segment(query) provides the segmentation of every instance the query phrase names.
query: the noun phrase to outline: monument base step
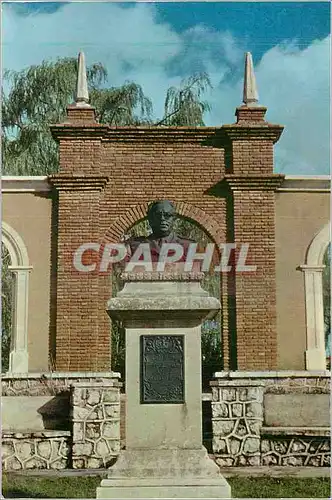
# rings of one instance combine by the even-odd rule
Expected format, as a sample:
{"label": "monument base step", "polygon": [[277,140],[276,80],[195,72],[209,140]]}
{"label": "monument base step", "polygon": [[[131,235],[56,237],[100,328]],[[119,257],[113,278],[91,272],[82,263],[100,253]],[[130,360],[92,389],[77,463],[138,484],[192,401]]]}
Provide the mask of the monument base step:
{"label": "monument base step", "polygon": [[218,466],[209,457],[205,448],[197,449],[134,449],[121,451],[117,461],[111,468],[107,479],[103,480],[96,494],[97,498],[140,499],[158,498],[162,499],[171,498],[231,498],[231,489],[225,478],[221,474]]}
{"label": "monument base step", "polygon": [[170,478],[160,479],[125,479],[119,480],[107,479],[102,481],[100,487],[97,488],[96,495],[96,499],[148,499],[157,498],[161,499],[176,498],[217,498],[221,499],[226,498],[231,498],[231,489],[225,478],[224,479],[221,475],[219,479],[191,479],[179,480],[179,478],[169,479]]}

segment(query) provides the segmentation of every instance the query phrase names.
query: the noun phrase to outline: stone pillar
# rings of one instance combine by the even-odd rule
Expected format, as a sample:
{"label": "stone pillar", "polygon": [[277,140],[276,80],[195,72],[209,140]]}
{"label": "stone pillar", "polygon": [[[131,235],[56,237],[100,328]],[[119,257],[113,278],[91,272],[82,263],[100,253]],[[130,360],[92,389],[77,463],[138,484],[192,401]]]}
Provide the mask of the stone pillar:
{"label": "stone pillar", "polygon": [[217,380],[211,382],[212,390],[212,418],[213,440],[212,444],[214,453],[218,454],[216,461],[221,467],[226,466],[260,466],[260,435],[263,422],[263,406],[264,382],[260,381],[243,380],[229,381]]}
{"label": "stone pillar", "polygon": [[28,373],[28,293],[29,273],[32,268],[30,267],[18,266],[19,267],[9,266],[10,269],[14,276],[13,299],[12,326],[13,335],[11,349],[9,359],[9,373]]}
{"label": "stone pillar", "polygon": [[201,359],[201,324],[204,319],[215,315],[221,304],[200,287],[201,274],[186,273],[180,274],[142,273],[141,275],[124,274],[125,286],[117,296],[109,301],[108,312],[111,317],[124,321],[126,333],[126,449],[121,451],[118,460],[111,469],[107,480],[103,480],[97,491],[97,498],[230,498],[230,487],[220,473],[218,466],[208,457],[206,449],[202,445]]}
{"label": "stone pillar", "polygon": [[[96,123],[94,107],[74,105],[67,106],[67,119],[65,123],[55,125],[51,127],[53,136],[59,144],[59,174],[49,176],[49,180],[56,192],[57,216],[57,258],[56,281],[56,306],[55,363],[57,371],[105,371],[110,369],[111,344],[110,346],[110,329],[103,327],[100,310],[100,282],[102,278],[98,272],[98,261],[99,255],[96,249],[101,240],[100,229],[100,204],[109,177],[99,174],[102,161],[102,137],[107,127]],[[74,264],[75,252],[84,244],[92,243],[96,247],[86,251],[82,258],[83,263],[96,263],[96,269],[90,272],[77,269]]]}
{"label": "stone pillar", "polygon": [[[99,331],[99,294],[98,245],[100,240],[98,220],[99,216],[99,205],[101,193],[108,180],[105,176],[78,176],[60,174],[51,176],[50,180],[58,194],[57,294],[56,321],[56,371],[104,371],[110,369],[110,331]],[[88,263],[94,263],[96,269],[78,268],[77,263],[83,264],[90,252]],[[75,259],[75,255],[81,245],[92,244],[91,248]]]}
{"label": "stone pillar", "polygon": [[76,382],[71,385],[71,408],[73,429],[72,438],[72,465],[74,469],[78,469],[108,467],[120,451],[120,393],[118,381],[104,381],[102,382]]}
{"label": "stone pillar", "polygon": [[266,108],[258,106],[243,106],[236,109],[237,123],[230,125],[224,125],[222,129],[229,142],[227,147],[229,162],[224,179],[224,183],[230,193],[229,209],[231,214],[228,230],[237,246],[234,262],[238,262],[241,244],[249,244],[246,264],[256,266],[256,269],[249,272],[234,271],[233,278],[232,292],[234,296],[230,313],[233,319],[233,333],[231,350],[233,358],[230,363],[233,369],[248,370],[268,370],[277,368],[276,294],[275,247],[275,192],[285,176],[273,174],[273,145],[279,138],[283,128],[278,125],[271,125],[264,120]]}
{"label": "stone pillar", "polygon": [[326,365],[325,336],[324,319],[323,290],[323,279],[322,274],[325,266],[302,265],[300,268],[304,274],[305,297],[306,313],[306,347],[305,358],[307,370],[326,370]]}

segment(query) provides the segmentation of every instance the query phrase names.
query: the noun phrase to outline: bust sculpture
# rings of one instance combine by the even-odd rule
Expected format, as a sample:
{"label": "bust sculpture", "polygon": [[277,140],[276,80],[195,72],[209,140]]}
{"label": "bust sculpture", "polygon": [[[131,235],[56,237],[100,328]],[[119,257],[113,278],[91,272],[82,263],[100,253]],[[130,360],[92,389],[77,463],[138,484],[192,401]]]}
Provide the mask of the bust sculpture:
{"label": "bust sculpture", "polygon": [[183,255],[179,261],[183,261],[185,259],[188,249],[189,243],[195,243],[193,240],[185,239],[176,234],[174,230],[174,224],[176,220],[176,212],[174,204],[167,200],[159,200],[150,204],[147,212],[147,216],[152,232],[149,236],[140,236],[128,239],[126,243],[129,255],[133,255],[141,243],[149,243],[152,262],[158,261],[162,245],[168,243],[181,245],[183,249]]}

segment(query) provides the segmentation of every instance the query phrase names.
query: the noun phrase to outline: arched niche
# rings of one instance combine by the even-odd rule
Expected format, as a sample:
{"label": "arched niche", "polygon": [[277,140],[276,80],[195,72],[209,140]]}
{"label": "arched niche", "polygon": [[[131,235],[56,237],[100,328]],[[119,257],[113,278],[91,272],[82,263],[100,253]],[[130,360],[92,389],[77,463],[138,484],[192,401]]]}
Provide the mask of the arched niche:
{"label": "arched niche", "polygon": [[324,255],[330,242],[330,224],[328,223],[317,233],[311,242],[307,250],[305,264],[300,267],[304,274],[305,300],[306,322],[306,344],[305,361],[307,370],[326,370],[325,336],[324,325],[323,283]]}
{"label": "arched niche", "polygon": [[28,373],[28,302],[29,280],[29,273],[32,268],[29,264],[28,252],[23,240],[19,234],[6,222],[2,222],[2,242],[8,250],[10,256],[11,264],[8,268],[13,273],[13,293],[12,316],[12,334],[11,349],[9,359],[9,373]]}

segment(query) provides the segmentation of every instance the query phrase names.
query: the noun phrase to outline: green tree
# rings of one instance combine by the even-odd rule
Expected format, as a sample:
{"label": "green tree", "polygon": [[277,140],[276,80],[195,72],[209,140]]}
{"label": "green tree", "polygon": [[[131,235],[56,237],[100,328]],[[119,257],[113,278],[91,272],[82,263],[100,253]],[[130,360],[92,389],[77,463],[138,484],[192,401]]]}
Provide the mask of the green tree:
{"label": "green tree", "polygon": [[[58,148],[49,131],[49,125],[64,122],[66,115],[66,106],[74,101],[74,92],[76,84],[77,60],[72,58],[63,58],[53,62],[44,61],[39,65],[29,67],[20,71],[4,71],[4,85],[7,91],[2,90],[2,123],[3,173],[14,175],[45,175],[56,172],[58,168]],[[98,122],[118,126],[153,124],[152,119],[153,106],[151,100],[145,95],[141,86],[133,82],[126,82],[120,87],[107,87],[107,73],[105,68],[100,62],[87,67],[87,73],[91,104],[95,106]],[[171,87],[167,92],[165,103],[165,113],[162,119],[156,121],[155,125],[204,125],[203,115],[209,108],[208,104],[201,100],[204,92],[211,86],[208,76],[202,73],[183,80],[179,89]]]}

